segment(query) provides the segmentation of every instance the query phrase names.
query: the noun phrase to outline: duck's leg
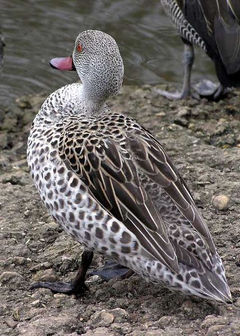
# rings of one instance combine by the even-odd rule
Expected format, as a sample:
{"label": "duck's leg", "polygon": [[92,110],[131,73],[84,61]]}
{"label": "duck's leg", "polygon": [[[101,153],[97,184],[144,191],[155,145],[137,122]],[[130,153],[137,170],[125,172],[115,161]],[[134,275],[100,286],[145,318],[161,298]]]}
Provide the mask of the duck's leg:
{"label": "duck's leg", "polygon": [[227,93],[232,90],[225,87],[220,84],[218,85],[208,80],[203,80],[193,86],[193,94],[191,91],[191,74],[192,68],[194,61],[195,55],[194,57],[194,52],[193,45],[186,40],[182,39],[184,43],[183,65],[184,69],[183,86],[181,92],[171,93],[167,91],[158,89],[155,91],[159,94],[171,100],[178,100],[185,99],[190,96],[197,99],[205,98],[212,101],[217,101],[223,97]]}
{"label": "duck's leg", "polygon": [[103,267],[100,268],[91,272],[90,274],[93,275],[97,275],[101,277],[103,279],[108,281],[109,280],[113,278],[117,278],[124,279],[129,278],[132,274],[133,276],[134,272],[126,267],[119,264],[114,261],[110,260],[108,260]]}
{"label": "duck's leg", "polygon": [[39,282],[32,284],[30,288],[32,289],[37,288],[47,288],[51,290],[55,293],[63,293],[69,295],[79,295],[84,293],[84,291],[88,289],[86,285],[85,284],[86,273],[90,266],[93,258],[93,252],[91,251],[84,251],[82,255],[81,265],[77,274],[75,278],[72,282]]}
{"label": "duck's leg", "polygon": [[135,272],[133,270],[129,269],[128,270],[125,274],[124,273],[121,277],[121,279],[127,279],[131,277]]}
{"label": "duck's leg", "polygon": [[156,92],[170,100],[176,100],[185,99],[189,96],[191,95],[191,72],[194,61],[194,52],[193,45],[183,39],[184,43],[184,44],[183,64],[184,68],[183,87],[181,92],[171,93],[167,91],[158,89],[157,88]]}

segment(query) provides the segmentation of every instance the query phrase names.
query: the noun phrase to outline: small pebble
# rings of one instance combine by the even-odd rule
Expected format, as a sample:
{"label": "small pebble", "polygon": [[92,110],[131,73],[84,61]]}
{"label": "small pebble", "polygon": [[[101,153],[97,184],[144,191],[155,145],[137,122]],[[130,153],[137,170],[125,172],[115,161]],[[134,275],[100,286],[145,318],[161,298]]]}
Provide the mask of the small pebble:
{"label": "small pebble", "polygon": [[0,277],[0,281],[2,284],[6,284],[12,281],[12,280],[16,281],[18,279],[23,277],[18,273],[16,272],[5,271],[7,272],[3,272]]}
{"label": "small pebble", "polygon": [[181,118],[184,117],[188,116],[191,112],[191,109],[187,107],[182,107],[178,110],[177,115],[177,116]]}
{"label": "small pebble", "polygon": [[24,211],[24,215],[25,217],[29,217],[30,213],[30,210],[26,209],[28,210]]}
{"label": "small pebble", "polygon": [[122,323],[124,321],[129,320],[129,315],[127,311],[123,309],[119,308],[116,308],[109,311],[112,315],[113,313],[114,318],[114,322],[118,323]]}
{"label": "small pebble", "polygon": [[38,299],[34,301],[31,303],[31,306],[36,307],[40,307],[41,303],[42,302]]}
{"label": "small pebble", "polygon": [[224,334],[225,325],[219,324],[215,325],[213,325],[209,327],[206,333],[206,336],[210,336],[221,335],[219,334],[223,332]]}
{"label": "small pebble", "polygon": [[82,334],[82,336],[107,336],[105,335],[110,336],[114,336],[115,334],[109,331],[108,328],[102,327],[98,327],[100,328],[97,328],[93,330],[92,329],[87,331],[86,333]]}
{"label": "small pebble", "polygon": [[108,327],[113,323],[114,319],[114,315],[105,310],[101,310],[103,311],[97,312],[92,316],[91,321],[91,326],[98,327]]}
{"label": "small pebble", "polygon": [[221,195],[214,196],[212,199],[212,203],[213,205],[216,209],[221,211],[222,210],[226,210],[228,208],[229,202],[230,200],[228,196],[223,194],[219,194]]}
{"label": "small pebble", "polygon": [[8,326],[9,327],[13,329],[17,326],[17,322],[15,321],[10,317],[8,318],[7,319],[6,317],[5,322]]}
{"label": "small pebble", "polygon": [[47,269],[45,270],[40,270],[36,273],[34,277],[33,276],[34,281],[48,281],[53,282],[57,280],[56,275],[53,269]]}

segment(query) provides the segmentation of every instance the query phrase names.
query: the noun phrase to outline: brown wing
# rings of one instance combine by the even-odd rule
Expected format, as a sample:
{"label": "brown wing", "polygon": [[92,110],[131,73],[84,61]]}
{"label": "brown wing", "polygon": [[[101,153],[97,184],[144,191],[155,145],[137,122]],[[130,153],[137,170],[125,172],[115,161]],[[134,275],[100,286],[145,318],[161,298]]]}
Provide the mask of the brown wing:
{"label": "brown wing", "polygon": [[125,225],[129,230],[133,232],[147,251],[157,259],[176,272],[178,271],[178,261],[176,255],[178,251],[169,240],[164,223],[151,198],[140,183],[139,172],[146,175],[166,191],[181,212],[194,228],[204,237],[212,252],[216,251],[208,230],[201,217],[185,184],[160,144],[149,132],[139,126],[128,130],[122,129],[121,140],[114,141],[110,132],[107,138],[98,139],[94,133],[89,135],[87,140],[83,140],[81,136],[71,135],[69,143],[66,133],[63,143],[60,154],[64,159],[67,165],[78,174],[80,178],[88,187],[90,194],[108,211]]}
{"label": "brown wing", "polygon": [[79,177],[87,186],[89,191],[96,200],[109,212],[116,218],[122,222],[128,229],[134,233],[148,253],[149,253],[168,267],[177,273],[179,268],[175,250],[170,242],[161,216],[155,207],[151,199],[145,191],[138,178],[138,168],[136,164],[132,159],[131,148],[126,148],[111,139],[111,135],[106,139],[97,140],[95,134],[89,136],[87,141],[83,144],[78,138],[71,138],[71,147],[67,146],[68,141],[66,138],[63,144],[60,155],[64,160],[67,166],[78,173]]}
{"label": "brown wing", "polygon": [[212,252],[215,252],[215,248],[209,231],[202,218],[186,185],[159,142],[147,131],[143,132],[140,130],[130,134],[127,138],[128,144],[131,149],[132,155],[135,161],[148,177],[161,186],[168,194],[181,212],[189,221],[194,228],[204,237]]}

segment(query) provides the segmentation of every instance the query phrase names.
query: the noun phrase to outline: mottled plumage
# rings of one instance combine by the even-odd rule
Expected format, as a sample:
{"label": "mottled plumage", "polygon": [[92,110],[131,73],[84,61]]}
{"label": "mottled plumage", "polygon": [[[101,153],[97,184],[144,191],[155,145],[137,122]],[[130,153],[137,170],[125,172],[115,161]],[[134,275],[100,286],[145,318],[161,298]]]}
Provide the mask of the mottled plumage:
{"label": "mottled plumage", "polygon": [[213,94],[214,98],[218,99],[223,91],[225,87],[240,87],[240,2],[236,0],[161,0],[164,8],[167,14],[172,20],[176,26],[185,44],[185,52],[184,59],[186,82],[180,95],[164,95],[169,98],[184,98],[190,94],[190,77],[192,65],[194,60],[194,56],[192,44],[196,44],[202,48],[214,62],[216,73],[221,85]]}
{"label": "mottled plumage", "polygon": [[[60,225],[87,249],[101,252],[137,273],[145,279],[185,293],[220,301],[231,301],[231,296],[226,280],[223,265],[217,253],[209,231],[200,214],[183,180],[159,142],[145,129],[129,117],[110,111],[105,104],[105,100],[111,95],[117,94],[122,84],[123,72],[123,63],[116,42],[108,35],[102,32],[89,30],[82,33],[77,37],[73,54],[73,61],[82,82],[68,85],[51,94],[44,103],[33,123],[28,142],[28,161],[32,177],[44,203],[55,220]],[[58,60],[54,59],[51,64],[56,67],[67,67],[63,59]]]}

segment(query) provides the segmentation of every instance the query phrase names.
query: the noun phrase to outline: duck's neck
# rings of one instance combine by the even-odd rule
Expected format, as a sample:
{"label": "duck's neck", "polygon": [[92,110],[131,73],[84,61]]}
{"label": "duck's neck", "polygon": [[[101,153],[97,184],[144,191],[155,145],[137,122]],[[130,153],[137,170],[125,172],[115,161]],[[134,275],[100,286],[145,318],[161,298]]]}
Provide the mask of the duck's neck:
{"label": "duck's neck", "polygon": [[88,90],[87,87],[79,83],[74,83],[63,87],[54,92],[46,99],[41,108],[34,122],[45,123],[51,127],[51,125],[61,119],[66,118],[73,115],[78,115],[95,116],[100,114],[107,109],[105,102],[106,99],[104,99],[99,96],[94,95],[93,92]]}
{"label": "duck's neck", "polygon": [[92,86],[88,87],[87,83],[84,83],[81,87],[80,96],[79,96],[87,115],[91,116],[95,116],[101,113],[103,109],[106,106],[105,101],[106,103],[106,98],[99,89],[97,90]]}

